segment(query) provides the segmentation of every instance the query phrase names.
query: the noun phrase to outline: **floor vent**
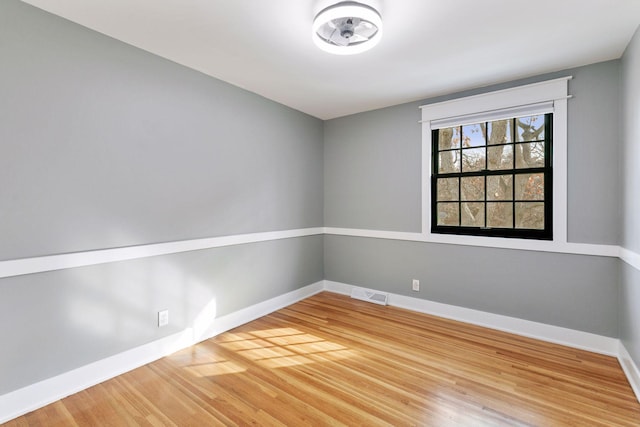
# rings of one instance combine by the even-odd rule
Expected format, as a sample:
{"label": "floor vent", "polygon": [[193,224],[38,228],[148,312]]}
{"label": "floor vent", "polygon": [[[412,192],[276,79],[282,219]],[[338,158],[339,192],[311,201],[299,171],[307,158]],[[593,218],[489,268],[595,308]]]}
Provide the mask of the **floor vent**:
{"label": "floor vent", "polygon": [[388,294],[376,291],[366,289],[362,288],[353,288],[351,294],[351,298],[365,301],[381,305],[387,305],[388,301]]}

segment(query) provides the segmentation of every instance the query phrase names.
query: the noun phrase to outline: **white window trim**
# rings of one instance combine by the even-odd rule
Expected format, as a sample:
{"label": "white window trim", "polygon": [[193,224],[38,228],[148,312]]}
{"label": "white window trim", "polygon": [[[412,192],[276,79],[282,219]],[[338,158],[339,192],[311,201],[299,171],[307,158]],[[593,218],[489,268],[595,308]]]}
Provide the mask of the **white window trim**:
{"label": "white window trim", "polygon": [[[569,244],[567,240],[567,125],[568,81],[573,77],[569,76],[561,78],[468,97],[455,99],[438,103],[424,105],[420,107],[422,114],[422,238],[428,242],[532,250],[557,250]],[[512,238],[440,234],[431,233],[431,202],[432,128],[432,122],[437,121],[441,123],[446,120],[464,116],[477,116],[484,113],[490,116],[494,110],[515,109],[524,106],[546,102],[553,102],[554,121],[553,126],[553,241]]]}

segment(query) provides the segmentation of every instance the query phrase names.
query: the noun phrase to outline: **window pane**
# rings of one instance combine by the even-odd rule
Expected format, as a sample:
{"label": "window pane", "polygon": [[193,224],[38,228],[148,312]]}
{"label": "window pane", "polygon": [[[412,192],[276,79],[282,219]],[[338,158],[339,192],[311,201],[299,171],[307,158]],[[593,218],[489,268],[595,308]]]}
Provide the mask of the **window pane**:
{"label": "window pane", "polygon": [[513,204],[509,202],[489,202],[487,205],[487,227],[498,228],[513,228]]}
{"label": "window pane", "polygon": [[459,203],[437,203],[437,225],[459,226]]}
{"label": "window pane", "polygon": [[462,126],[462,147],[478,147],[486,145],[486,142],[484,129],[484,125],[477,124],[468,125]]}
{"label": "window pane", "polygon": [[472,177],[465,177],[461,178],[461,188],[462,196],[461,200],[478,201],[484,201],[484,176],[474,176]]}
{"label": "window pane", "polygon": [[537,229],[541,230],[544,229],[544,202],[515,202],[516,228]]}
{"label": "window pane", "polygon": [[513,175],[501,175],[497,176],[487,176],[487,200],[512,200],[513,196]]}
{"label": "window pane", "polygon": [[520,168],[545,167],[545,157],[544,142],[516,144],[516,168]]}
{"label": "window pane", "polygon": [[485,157],[485,147],[481,148],[462,149],[462,171],[464,172],[477,171],[484,170],[486,166]]}
{"label": "window pane", "polygon": [[462,208],[461,225],[463,226],[484,227],[484,203],[462,203]]}
{"label": "window pane", "polygon": [[437,201],[455,201],[459,200],[459,184],[458,186],[459,178],[446,178],[444,179],[437,179]]}
{"label": "window pane", "polygon": [[458,149],[453,151],[447,151],[439,153],[439,173],[453,173],[460,172],[460,153]]}
{"label": "window pane", "polygon": [[454,128],[446,128],[438,130],[438,142],[439,150],[445,150],[453,148],[460,148],[460,130],[458,126]]}
{"label": "window pane", "polygon": [[544,140],[544,115],[535,115],[533,116],[516,118],[516,142],[522,142],[540,140]]}
{"label": "window pane", "polygon": [[433,146],[432,159],[435,167],[432,173],[432,227],[433,232],[479,235],[549,239],[552,235],[550,218],[544,218],[552,209],[552,200],[547,199],[551,183],[551,140],[546,140],[553,118],[551,114],[535,114],[527,116],[467,124],[461,121],[459,125],[431,131],[432,136],[438,139]]}
{"label": "window pane", "polygon": [[488,162],[488,170],[496,170],[513,169],[513,145],[507,145],[503,146],[489,147],[487,148]]}
{"label": "window pane", "polygon": [[488,144],[491,145],[508,143],[512,143],[512,132],[511,128],[512,124],[512,120],[501,120],[488,123],[488,131],[489,139]]}
{"label": "window pane", "polygon": [[539,173],[537,174],[520,174],[515,176],[515,196],[516,200],[544,200],[544,173]]}

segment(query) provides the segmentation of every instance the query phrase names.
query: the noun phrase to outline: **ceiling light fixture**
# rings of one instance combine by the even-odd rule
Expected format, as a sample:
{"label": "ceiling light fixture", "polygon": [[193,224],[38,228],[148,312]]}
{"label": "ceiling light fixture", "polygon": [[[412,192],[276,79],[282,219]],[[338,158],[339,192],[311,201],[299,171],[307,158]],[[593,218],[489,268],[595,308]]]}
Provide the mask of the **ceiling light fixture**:
{"label": "ceiling light fixture", "polygon": [[382,36],[382,22],[380,14],[370,6],[350,1],[345,1],[329,7],[321,11],[314,19],[312,36],[315,43],[319,48],[330,53],[344,55],[361,53],[377,45]]}

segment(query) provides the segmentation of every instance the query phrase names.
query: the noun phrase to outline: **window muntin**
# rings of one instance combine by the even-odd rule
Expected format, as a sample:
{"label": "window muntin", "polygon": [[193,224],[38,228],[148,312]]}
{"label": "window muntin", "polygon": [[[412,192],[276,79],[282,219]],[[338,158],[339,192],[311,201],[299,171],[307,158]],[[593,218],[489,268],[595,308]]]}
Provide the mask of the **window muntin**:
{"label": "window muntin", "polygon": [[545,239],[552,240],[552,127],[553,115],[549,113],[447,127],[432,130],[432,176],[431,181],[432,233],[457,234]]}

